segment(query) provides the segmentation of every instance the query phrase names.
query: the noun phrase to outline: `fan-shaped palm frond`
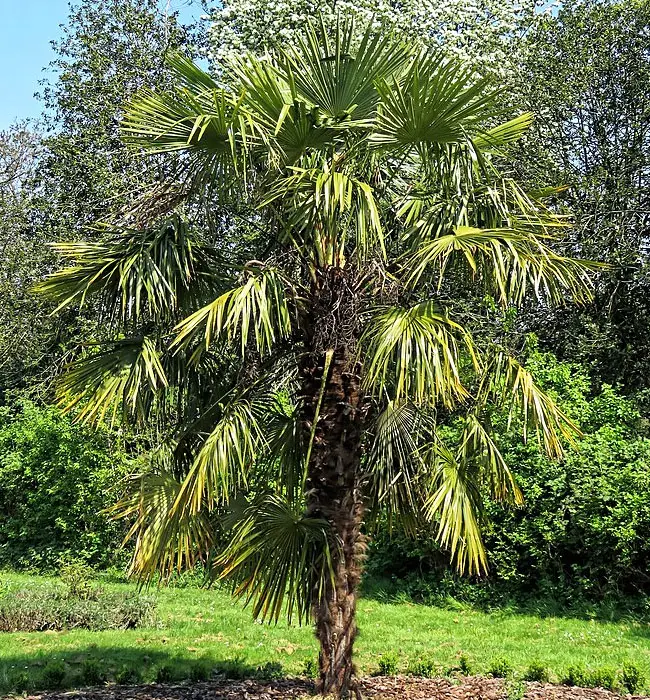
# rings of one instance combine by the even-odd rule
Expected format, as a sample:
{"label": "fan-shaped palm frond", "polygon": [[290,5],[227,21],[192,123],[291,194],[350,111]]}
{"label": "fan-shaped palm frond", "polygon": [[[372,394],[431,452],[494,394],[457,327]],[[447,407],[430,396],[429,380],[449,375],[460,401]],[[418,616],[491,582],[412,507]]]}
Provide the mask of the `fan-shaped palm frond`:
{"label": "fan-shaped palm frond", "polygon": [[439,521],[438,532],[438,539],[441,545],[449,549],[460,573],[467,570],[471,573],[481,573],[487,569],[487,561],[485,549],[481,534],[480,522],[483,511],[483,501],[480,489],[480,481],[477,466],[473,460],[467,461],[460,459],[437,438],[430,447],[428,457],[432,472],[432,491],[425,507],[428,517]]}
{"label": "fan-shaped palm frond", "polygon": [[296,613],[300,622],[309,618],[313,604],[319,599],[327,580],[333,578],[330,527],[327,521],[305,516],[303,506],[274,495],[268,495],[254,500],[232,531],[232,540],[214,562],[220,571],[220,578],[232,581],[235,594],[246,599],[246,603],[253,602],[253,615],[257,618],[277,621],[285,608],[288,622]]}
{"label": "fan-shaped palm frond", "polygon": [[342,21],[331,41],[323,22],[318,28],[310,24],[296,46],[283,52],[281,60],[288,82],[294,86],[298,97],[303,99],[314,108],[314,119],[333,126],[345,121],[362,123],[374,115],[379,99],[376,84],[379,79],[387,79],[401,69],[409,59],[409,51],[404,44],[381,35],[370,26],[365,31],[358,46],[354,47],[354,26],[352,21]]}
{"label": "fan-shaped palm frond", "polygon": [[494,405],[504,405],[508,408],[511,422],[516,416],[521,417],[524,440],[528,438],[529,431],[534,430],[540,443],[551,457],[560,458],[563,454],[563,441],[572,441],[580,432],[578,427],[559,407],[555,401],[537,385],[531,373],[503,349],[496,348],[487,359],[477,394],[478,405],[485,406],[489,401]]}
{"label": "fan-shaped palm frond", "polygon": [[449,318],[441,307],[429,300],[408,308],[386,307],[378,310],[369,323],[363,339],[367,350],[366,385],[371,392],[380,393],[385,385],[390,387],[395,400],[407,399],[422,404],[433,404],[438,400],[449,405],[466,396],[467,392],[461,380],[460,368],[462,360],[462,351],[477,366],[478,360],[471,337],[461,326]]}
{"label": "fan-shaped palm frond", "polygon": [[213,508],[218,504],[228,503],[238,489],[246,485],[249,471],[255,458],[266,443],[260,413],[260,407],[244,393],[233,397],[229,402],[224,404],[214,427],[203,443],[180,489],[176,509],[180,512],[198,513],[205,508]]}
{"label": "fan-shaped palm frond", "polygon": [[159,225],[139,231],[106,225],[98,227],[103,239],[98,242],[73,242],[54,246],[55,251],[74,264],[51,275],[35,288],[60,303],[58,309],[73,304],[83,305],[91,294],[98,300],[99,308],[110,319],[119,319],[123,322],[140,320],[143,316],[161,321],[171,319],[181,310],[189,310],[217,285],[218,256],[212,248],[202,245],[187,223],[178,216],[172,216]]}
{"label": "fan-shaped palm frond", "polygon": [[57,388],[58,402],[65,412],[79,407],[77,418],[85,422],[102,422],[110,411],[112,421],[120,409],[126,414],[130,414],[142,419],[148,416],[155,398],[168,383],[161,361],[161,356],[154,340],[147,337],[116,342],[111,349],[92,354],[72,363],[59,380]]}
{"label": "fan-shaped palm frond", "polygon": [[463,420],[463,426],[457,456],[458,461],[462,463],[473,461],[480,466],[480,481],[487,495],[501,501],[511,501],[519,505],[523,503],[523,496],[493,438],[475,414],[470,412]]}
{"label": "fan-shaped palm frond", "polygon": [[481,229],[459,225],[453,232],[439,236],[425,243],[413,254],[406,257],[407,284],[415,286],[431,268],[438,269],[440,282],[448,265],[461,260],[468,266],[472,273],[485,280],[494,287],[498,297],[503,304],[522,303],[530,287],[538,297],[547,299],[555,303],[564,303],[569,297],[576,301],[584,301],[590,297],[591,287],[589,271],[595,267],[592,263],[565,257],[556,253],[539,238],[527,232],[514,229]]}
{"label": "fan-shaped palm frond", "polygon": [[376,419],[366,462],[370,514],[376,517],[382,512],[386,515],[390,529],[398,521],[408,533],[414,534],[421,515],[425,497],[422,481],[424,474],[424,461],[420,450],[423,443],[430,441],[429,422],[413,403],[406,401],[399,402],[389,401]]}
{"label": "fan-shaped palm frond", "polygon": [[182,485],[168,472],[161,470],[134,477],[129,493],[108,511],[114,519],[126,519],[132,523],[124,542],[135,539],[135,548],[129,572],[143,581],[152,581],[159,572],[168,577],[176,570],[180,571],[193,565],[199,557],[206,559],[214,540],[214,529],[206,512],[194,513],[179,510],[175,507]]}
{"label": "fan-shaped palm frond", "polygon": [[[178,54],[171,54],[168,62],[177,87],[169,92],[156,92],[146,88],[141,89],[128,105],[122,125],[124,139],[133,146],[145,149],[151,153],[166,153],[180,151],[185,153],[183,164],[189,179],[194,181],[195,186],[209,186],[212,194],[224,198],[236,191],[241,191],[242,181],[245,182],[246,160],[242,147],[246,142],[248,129],[254,132],[255,126],[242,111],[238,100],[232,93],[218,86],[212,78],[188,59]],[[219,188],[210,187],[218,182]]]}
{"label": "fan-shaped palm frond", "polygon": [[382,100],[371,141],[382,148],[401,149],[416,148],[423,157],[429,147],[437,144],[469,142],[473,133],[482,132],[485,121],[495,115],[495,93],[488,89],[488,80],[476,78],[469,69],[456,60],[446,60],[442,54],[433,55],[423,51],[412,63],[406,74],[379,81],[377,87]]}
{"label": "fan-shaped palm frond", "polygon": [[269,267],[260,268],[250,264],[245,268],[246,278],[241,286],[231,289],[178,324],[176,328],[178,334],[172,346],[180,350],[188,348],[197,338],[199,342],[192,355],[191,361],[197,361],[213,341],[231,343],[238,337],[243,355],[251,333],[260,353],[268,352],[279,339],[289,337],[292,331],[291,306],[299,302],[295,288],[277,268]]}

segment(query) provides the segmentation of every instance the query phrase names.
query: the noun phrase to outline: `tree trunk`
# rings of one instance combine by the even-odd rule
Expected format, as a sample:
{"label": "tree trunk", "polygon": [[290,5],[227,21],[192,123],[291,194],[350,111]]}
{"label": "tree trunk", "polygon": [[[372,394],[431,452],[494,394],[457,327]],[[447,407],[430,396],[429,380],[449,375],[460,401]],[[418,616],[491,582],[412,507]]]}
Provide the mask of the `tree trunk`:
{"label": "tree trunk", "polygon": [[[320,643],[320,689],[322,693],[346,698],[350,693],[354,671],[352,659],[353,646],[356,635],[356,601],[365,548],[361,528],[363,520],[363,504],[360,480],[360,448],[364,410],[364,399],[361,388],[360,368],[354,361],[352,349],[353,339],[343,338],[335,332],[331,335],[342,344],[324,350],[317,347],[305,359],[302,365],[303,385],[305,400],[305,435],[312,440],[306,487],[309,516],[322,518],[329,522],[333,533],[332,554],[334,581],[327,580],[313,610],[316,623],[316,635]],[[328,286],[326,319],[312,316],[319,331],[318,324],[332,322],[332,309],[336,308],[347,314],[355,314],[354,304],[345,303],[351,293],[340,270],[328,274]],[[355,331],[354,324],[348,328]]]}

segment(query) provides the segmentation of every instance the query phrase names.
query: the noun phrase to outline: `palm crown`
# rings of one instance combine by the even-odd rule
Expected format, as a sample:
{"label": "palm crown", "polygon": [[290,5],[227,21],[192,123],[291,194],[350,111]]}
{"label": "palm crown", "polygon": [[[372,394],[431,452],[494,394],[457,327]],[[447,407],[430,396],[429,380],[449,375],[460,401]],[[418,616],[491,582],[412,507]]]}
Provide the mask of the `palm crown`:
{"label": "palm crown", "polygon": [[[134,146],[152,152],[175,152],[176,177],[103,229],[98,241],[57,246],[72,263],[40,285],[62,305],[91,302],[119,339],[82,356],[60,380],[60,401],[90,421],[117,414],[157,424],[164,445],[152,452],[152,466],[118,510],[132,519],[137,544],[132,570],[144,577],[204,558],[213,574],[233,580],[236,592],[254,603],[255,616],[314,615],[320,647],[323,691],[347,692],[351,682],[355,603],[366,533],[381,515],[415,533],[422,523],[432,523],[460,569],[476,572],[487,567],[479,529],[483,492],[519,503],[521,496],[490,432],[490,415],[496,405],[505,409],[524,433],[534,432],[551,455],[561,453],[561,439],[575,429],[507,346],[477,332],[475,301],[487,296],[506,309],[532,295],[549,303],[588,297],[590,265],[556,254],[551,242],[567,223],[501,171],[508,147],[532,122],[528,113],[503,122],[499,93],[461,65],[369,29],[360,35],[343,21],[335,30],[311,27],[297,45],[265,57],[246,56],[229,64],[217,81],[178,54],[169,59],[177,85],[169,94],[143,90],[127,108],[123,134]],[[443,442],[438,425],[442,419],[457,426],[457,444]]]}

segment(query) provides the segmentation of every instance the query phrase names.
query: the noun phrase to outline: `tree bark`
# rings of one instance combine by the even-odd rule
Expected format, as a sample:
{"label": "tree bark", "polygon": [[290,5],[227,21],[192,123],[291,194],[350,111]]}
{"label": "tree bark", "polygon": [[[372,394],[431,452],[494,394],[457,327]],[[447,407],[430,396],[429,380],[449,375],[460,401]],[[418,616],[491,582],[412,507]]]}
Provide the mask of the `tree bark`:
{"label": "tree bark", "polygon": [[[350,339],[340,337],[333,328],[333,337],[345,341],[336,347],[309,353],[302,364],[303,388],[305,400],[305,435],[312,440],[306,485],[308,516],[324,519],[330,524],[333,536],[332,546],[333,580],[326,580],[322,591],[316,593],[313,612],[316,624],[316,635],[320,643],[320,692],[346,698],[353,688],[353,647],[356,634],[356,602],[365,549],[361,528],[363,520],[363,504],[360,479],[360,450],[364,411],[364,399],[361,387],[360,366],[355,363]],[[332,322],[331,307],[354,313],[353,304],[346,303],[346,297],[351,293],[345,281],[341,282],[339,273],[329,274],[329,288],[329,319],[314,318],[314,324]]]}

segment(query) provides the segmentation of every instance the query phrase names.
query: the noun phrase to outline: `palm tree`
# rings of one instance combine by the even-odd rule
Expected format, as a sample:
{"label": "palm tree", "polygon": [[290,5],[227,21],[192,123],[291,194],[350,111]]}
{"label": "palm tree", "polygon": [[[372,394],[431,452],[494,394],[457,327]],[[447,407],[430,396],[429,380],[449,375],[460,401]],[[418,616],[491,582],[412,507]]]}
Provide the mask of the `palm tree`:
{"label": "palm tree", "polygon": [[[99,241],[58,245],[58,251],[72,263],[43,282],[40,289],[65,305],[92,303],[115,340],[90,342],[60,380],[59,400],[86,420],[121,417],[156,425],[161,444],[151,451],[151,465],[117,511],[131,519],[136,548],[131,570],[144,579],[203,559],[212,575],[230,580],[260,619],[313,618],[320,647],[321,691],[345,696],[352,686],[356,603],[367,535],[380,517],[414,532],[429,522],[461,571],[479,572],[487,568],[480,527],[483,494],[520,503],[521,495],[490,428],[494,411],[507,411],[512,427],[535,435],[552,456],[575,427],[538,386],[500,331],[499,313],[532,297],[549,304],[589,297],[589,265],[558,254],[552,244],[567,224],[507,173],[507,148],[532,122],[528,113],[503,122],[500,93],[460,64],[368,29],[360,35],[345,21],[333,30],[311,26],[298,44],[273,55],[235,59],[216,80],[179,54],[168,59],[178,82],[171,92],[143,91],[129,104],[123,126],[126,139],[138,149],[175,155],[175,176],[102,228]],[[457,440],[444,440],[443,422]]]}

